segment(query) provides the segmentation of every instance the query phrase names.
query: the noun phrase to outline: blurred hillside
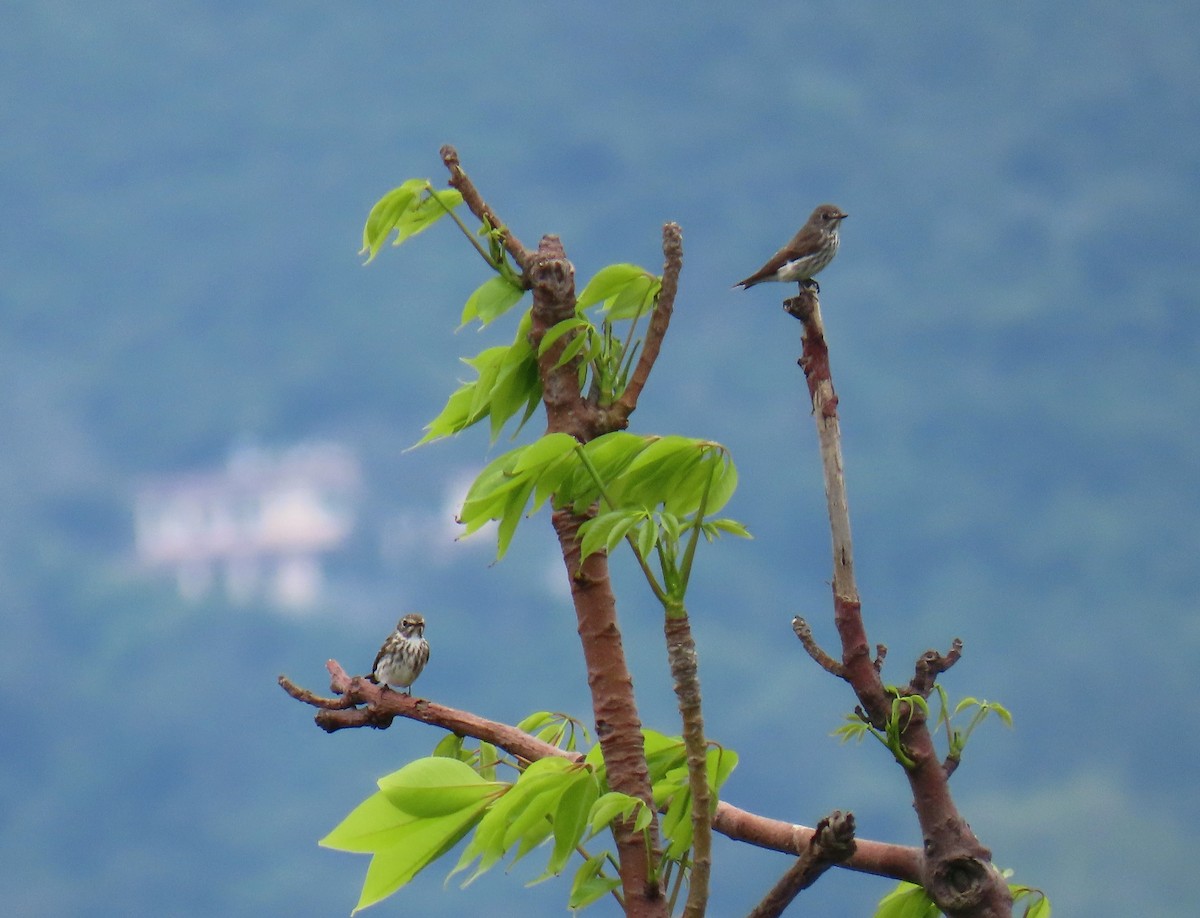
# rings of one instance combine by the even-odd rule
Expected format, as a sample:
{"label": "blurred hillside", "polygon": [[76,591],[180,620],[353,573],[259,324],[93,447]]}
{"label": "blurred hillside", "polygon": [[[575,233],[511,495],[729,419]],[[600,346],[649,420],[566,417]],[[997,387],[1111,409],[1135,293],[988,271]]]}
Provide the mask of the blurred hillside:
{"label": "blurred hillside", "polygon": [[[848,210],[840,258],[821,278],[843,420],[860,581],[872,639],[887,643],[896,682],[921,650],[963,637],[967,655],[946,680],[950,692],[1003,701],[1016,715],[1016,730],[978,733],[955,780],[962,808],[999,863],[1048,892],[1063,915],[1194,914],[1185,856],[1200,840],[1195,735],[1177,727],[1200,645],[1197,243],[1200,238],[1200,14],[1177,2],[909,9],[891,4],[522,6],[519,13],[484,4],[85,3],[51,0],[0,9],[0,277],[0,490],[0,687],[6,694],[0,762],[0,904],[12,915],[321,915],[349,913],[367,862],[314,845],[386,772],[434,747],[438,735],[415,725],[327,738],[273,682],[280,671],[319,690],[327,657],[363,670],[403,608],[426,613],[434,657],[417,690],[435,699],[513,721],[540,707],[588,714],[571,612],[544,519],[521,527],[512,554],[495,567],[486,537],[454,543],[453,496],[491,454],[482,432],[406,453],[465,371],[456,359],[512,337],[512,327],[451,333],[484,268],[446,225],[363,268],[356,253],[366,211],[382,192],[415,175],[442,182],[437,147],[455,142],[467,169],[524,242],[559,232],[582,280],[610,261],[660,266],[659,226],[670,219],[684,226],[686,267],[671,336],[633,427],[715,438],[731,447],[742,481],[730,510],[757,540],[706,547],[692,595],[711,734],[743,757],[727,793],[737,805],[810,824],[833,807],[854,808],[863,836],[917,843],[901,777],[875,748],[839,747],[828,736],[852,700],[804,658],[788,624],[801,611],[829,641],[827,536],[815,442],[796,359],[800,336],[772,289],[730,290],[826,199]],[[362,502],[353,533],[329,559],[322,601],[302,617],[213,597],[193,604],[134,564],[134,496],[146,479],[218,468],[242,445],[278,449],[313,439],[343,443],[362,463]],[[443,891],[440,865],[379,914],[457,915],[511,901],[538,915],[562,914],[562,884],[522,890],[523,869]],[[675,723],[653,605],[629,569],[617,571],[645,722],[670,731]],[[785,867],[783,858],[721,844],[713,915],[745,913]],[[866,915],[889,883],[831,875],[810,895],[813,914]]]}

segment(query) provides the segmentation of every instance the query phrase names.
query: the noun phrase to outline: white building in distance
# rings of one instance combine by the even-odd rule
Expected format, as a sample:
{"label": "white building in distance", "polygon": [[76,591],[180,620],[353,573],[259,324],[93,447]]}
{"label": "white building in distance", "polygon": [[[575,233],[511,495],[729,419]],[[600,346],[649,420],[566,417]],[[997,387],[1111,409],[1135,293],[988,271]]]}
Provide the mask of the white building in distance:
{"label": "white building in distance", "polygon": [[235,604],[262,599],[282,608],[301,610],[319,600],[323,584],[322,555],[340,547],[353,531],[362,474],[355,454],[342,444],[313,442],[274,452],[250,447],[233,452],[224,470],[166,476],[145,482],[136,495],[134,515],[136,552],[139,562],[147,568],[173,572],[182,597],[196,601],[220,585]]}

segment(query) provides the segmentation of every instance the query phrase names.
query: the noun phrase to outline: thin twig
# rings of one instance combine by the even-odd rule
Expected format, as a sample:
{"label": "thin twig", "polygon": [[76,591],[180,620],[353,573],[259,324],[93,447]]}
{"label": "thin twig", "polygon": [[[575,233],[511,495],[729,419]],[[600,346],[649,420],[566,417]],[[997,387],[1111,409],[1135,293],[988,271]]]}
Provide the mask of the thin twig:
{"label": "thin twig", "polygon": [[621,397],[612,407],[611,411],[617,419],[615,429],[623,429],[637,406],[638,400],[658,356],[672,316],[683,259],[682,230],[677,223],[667,223],[663,228],[664,271],[662,277],[662,285],[637,365]]}
{"label": "thin twig", "polygon": [[794,632],[811,658],[829,673],[840,678],[845,678],[844,668],[841,663],[834,659],[818,645],[806,620],[798,616],[793,618],[792,627]]}
{"label": "thin twig", "polygon": [[450,173],[449,184],[461,193],[468,208],[478,219],[501,231],[505,247],[524,273],[527,269],[527,265],[530,253],[483,199],[461,166],[458,153],[453,146],[447,144],[441,148],[440,153],[444,164]]}

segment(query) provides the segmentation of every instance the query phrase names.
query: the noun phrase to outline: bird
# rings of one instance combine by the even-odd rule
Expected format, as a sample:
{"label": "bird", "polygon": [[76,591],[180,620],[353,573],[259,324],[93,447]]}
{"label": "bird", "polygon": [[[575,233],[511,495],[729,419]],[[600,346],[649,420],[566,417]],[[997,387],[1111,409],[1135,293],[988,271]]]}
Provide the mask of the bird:
{"label": "bird", "polygon": [[820,287],[813,278],[832,261],[839,247],[839,225],[848,215],[835,205],[823,203],[814,210],[806,223],[788,243],[774,254],[758,271],[733,286],[747,289],[762,282],[798,282],[802,287],[812,284],[819,293]]}
{"label": "bird", "polygon": [[375,659],[370,676],[371,681],[384,685],[397,687],[404,690],[403,694],[410,695],[412,685],[421,673],[429,658],[430,651],[428,642],[424,637],[425,620],[421,614],[409,613],[400,619],[395,629],[384,642]]}

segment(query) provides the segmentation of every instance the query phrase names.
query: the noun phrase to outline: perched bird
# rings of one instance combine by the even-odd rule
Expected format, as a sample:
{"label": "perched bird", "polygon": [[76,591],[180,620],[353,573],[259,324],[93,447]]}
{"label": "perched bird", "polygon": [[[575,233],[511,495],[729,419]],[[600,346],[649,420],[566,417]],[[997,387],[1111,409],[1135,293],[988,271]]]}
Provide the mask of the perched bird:
{"label": "perched bird", "polygon": [[762,282],[799,282],[803,287],[811,282],[819,292],[819,287],[813,278],[832,261],[837,252],[839,244],[838,229],[841,221],[848,216],[836,206],[824,203],[814,210],[806,223],[788,243],[780,249],[756,272],[735,285],[746,289]]}
{"label": "perched bird", "polygon": [[421,614],[411,613],[401,618],[396,628],[383,644],[374,662],[370,678],[374,682],[403,689],[405,694],[411,694],[410,687],[420,674],[429,658],[429,645],[423,636],[425,621]]}

